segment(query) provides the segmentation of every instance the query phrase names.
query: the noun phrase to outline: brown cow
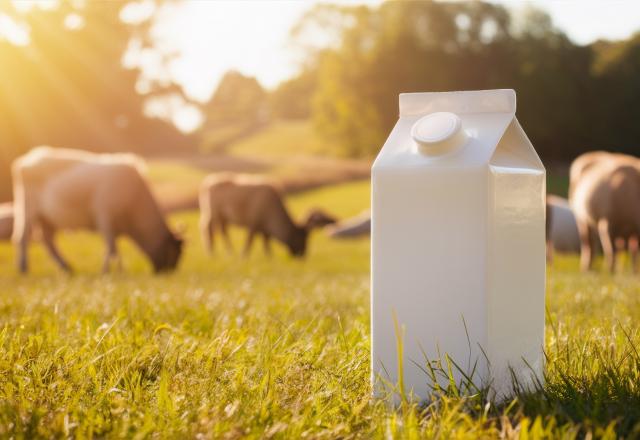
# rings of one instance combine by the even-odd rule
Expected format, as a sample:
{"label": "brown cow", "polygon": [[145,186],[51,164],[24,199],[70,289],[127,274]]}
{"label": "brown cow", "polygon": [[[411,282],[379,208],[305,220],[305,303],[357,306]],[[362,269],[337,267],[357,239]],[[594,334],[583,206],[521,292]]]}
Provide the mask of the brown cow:
{"label": "brown cow", "polygon": [[153,196],[140,172],[142,161],[133,155],[119,154],[96,154],[75,150],[38,147],[14,161],[12,168],[14,191],[15,215],[13,237],[17,250],[19,271],[27,272],[27,249],[31,230],[37,225],[41,231],[43,242],[54,260],[65,270],[69,271],[70,267],[57,250],[54,241],[54,233],[60,229],[86,229],[98,231],[106,241],[107,248],[103,270],[108,271],[112,260],[117,258],[116,238],[121,235],[128,235],[149,258],[156,272],[175,269],[181,253],[182,241],[168,227]]}
{"label": "brown cow", "polygon": [[227,224],[234,224],[247,228],[249,231],[243,254],[248,257],[255,234],[259,234],[263,236],[265,252],[271,254],[270,239],[273,237],[286,245],[293,256],[299,257],[304,256],[309,232],[314,228],[332,224],[336,220],[317,210],[311,212],[304,223],[299,225],[292,220],[285,207],[279,190],[271,183],[262,178],[243,175],[223,174],[206,177],[201,187],[199,200],[201,216],[200,226],[205,247],[211,252],[213,248],[213,238],[216,227],[220,230],[230,251],[231,245],[227,232]]}

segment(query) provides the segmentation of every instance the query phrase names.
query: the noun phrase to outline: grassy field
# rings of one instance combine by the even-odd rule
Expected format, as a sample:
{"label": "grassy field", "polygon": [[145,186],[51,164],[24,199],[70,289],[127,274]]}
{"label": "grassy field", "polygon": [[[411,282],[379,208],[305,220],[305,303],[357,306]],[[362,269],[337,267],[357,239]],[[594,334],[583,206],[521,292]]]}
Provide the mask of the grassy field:
{"label": "grassy field", "polygon": [[341,156],[341,149],[321,137],[314,128],[311,120],[280,120],[272,123],[264,130],[233,143],[229,148],[228,152],[235,155],[253,158],[271,158],[276,157],[289,159],[294,155],[315,156]]}
{"label": "grassy field", "polygon": [[[185,257],[177,273],[153,277],[147,264],[126,241],[122,242],[125,272],[104,276],[98,275],[103,247],[95,236],[71,233],[60,238],[62,249],[78,271],[73,277],[59,274],[38,244],[32,249],[33,274],[24,278],[15,274],[10,246],[0,243],[0,438],[64,437],[205,438],[526,438],[640,437],[640,336],[636,324],[640,318],[640,289],[633,275],[577,274],[577,258],[558,258],[549,270],[547,298],[546,386],[531,393],[519,393],[514,401],[497,405],[481,394],[459,398],[454,388],[443,391],[429,406],[404,405],[394,410],[369,397],[369,240],[335,242],[318,232],[312,237],[307,260],[292,261],[280,247],[272,259],[263,257],[259,243],[249,261],[219,251],[215,257],[205,256],[198,238],[195,213],[172,216],[172,223],[186,223],[188,244]],[[321,206],[340,216],[355,215],[368,205],[368,183],[352,183],[290,197],[289,204],[298,219],[313,206]],[[239,250],[243,235],[234,230],[233,238]]]}

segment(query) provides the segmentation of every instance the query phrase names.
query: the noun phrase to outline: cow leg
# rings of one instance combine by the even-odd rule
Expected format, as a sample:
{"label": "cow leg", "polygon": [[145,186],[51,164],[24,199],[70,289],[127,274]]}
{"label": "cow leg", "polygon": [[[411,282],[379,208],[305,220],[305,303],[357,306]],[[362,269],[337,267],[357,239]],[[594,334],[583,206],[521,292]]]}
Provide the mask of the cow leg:
{"label": "cow leg", "polygon": [[23,224],[18,225],[18,229],[14,227],[15,231],[14,236],[14,241],[16,249],[18,270],[22,273],[28,273],[28,247],[32,228],[30,222],[25,221]]}
{"label": "cow leg", "polygon": [[616,249],[611,234],[609,222],[605,219],[600,219],[597,225],[598,231],[604,254],[607,265],[610,272],[612,275],[615,271]]}
{"label": "cow leg", "polygon": [[637,262],[638,264],[638,258],[639,242],[637,236],[633,236],[628,239],[628,249],[630,257],[631,267],[633,274],[637,273],[638,267]]}
{"label": "cow leg", "polygon": [[263,242],[265,255],[266,255],[271,258],[272,254],[271,243],[269,234],[263,232]]}
{"label": "cow leg", "polygon": [[255,234],[255,230],[253,229],[249,229],[249,230],[243,253],[243,255],[245,258],[249,257],[251,248]]}
{"label": "cow leg", "polygon": [[72,271],[69,265],[61,255],[58,250],[55,244],[54,240],[55,230],[53,226],[43,221],[41,223],[41,227],[43,242],[47,250],[51,256],[56,262],[59,266],[63,270],[70,273]]}
{"label": "cow leg", "polygon": [[115,260],[117,269],[122,270],[122,263],[117,248],[117,236],[114,230],[110,214],[99,208],[97,211],[96,220],[96,224],[97,230],[104,239],[106,248],[102,271],[103,274],[108,274],[111,270],[111,262]]}
{"label": "cow leg", "polygon": [[592,230],[586,221],[582,221],[578,220],[577,223],[581,245],[580,254],[580,267],[583,272],[588,271],[592,269],[593,261],[593,241],[592,236],[593,232]]}
{"label": "cow leg", "polygon": [[202,215],[200,222],[200,229],[202,238],[206,251],[210,254],[212,254],[214,249],[214,223],[212,218],[208,215]]}
{"label": "cow leg", "polygon": [[120,258],[119,254],[117,250],[116,238],[114,234],[110,233],[103,233],[105,241],[106,247],[106,251],[102,271],[105,275],[111,271],[111,262],[115,260],[117,270],[120,271],[122,270],[122,262]]}
{"label": "cow leg", "polygon": [[221,232],[224,240],[227,251],[229,255],[233,255],[234,251],[232,243],[228,232],[226,220],[220,219],[219,223]]}

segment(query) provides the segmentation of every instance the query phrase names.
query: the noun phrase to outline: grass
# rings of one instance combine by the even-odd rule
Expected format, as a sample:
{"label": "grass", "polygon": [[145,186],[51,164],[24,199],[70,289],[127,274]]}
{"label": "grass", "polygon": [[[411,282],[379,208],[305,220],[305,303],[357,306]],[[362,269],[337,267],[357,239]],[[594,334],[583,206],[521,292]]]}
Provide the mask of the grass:
{"label": "grass", "polygon": [[206,171],[198,169],[195,167],[166,160],[157,160],[149,163],[146,173],[152,183],[156,195],[167,201],[175,201],[193,197],[196,195],[201,182],[207,174]]}
{"label": "grass", "polygon": [[208,173],[225,171],[241,173],[253,173],[267,175],[279,181],[287,192],[296,192],[329,184],[343,183],[369,177],[372,158],[357,160],[340,157],[337,147],[319,138],[310,121],[304,120],[285,120],[272,122],[263,129],[230,143],[224,151],[213,154],[179,155],[177,157],[153,158],[147,162],[147,175],[162,205],[169,210],[189,206],[196,200],[199,186],[202,180]]}
{"label": "grass", "polygon": [[[136,250],[123,241],[125,273],[98,276],[102,251],[100,240],[86,233],[61,236],[62,249],[79,272],[72,277],[59,274],[38,244],[32,250],[33,275],[15,276],[10,246],[0,246],[0,438],[116,437],[137,438],[445,438],[632,438],[640,436],[640,336],[636,324],[640,318],[640,294],[636,278],[627,272],[613,277],[602,274],[579,275],[575,257],[559,257],[548,276],[546,351],[548,356],[545,387],[528,393],[520,392],[512,403],[487,402],[482,394],[456,398],[454,389],[442,390],[430,405],[418,407],[407,402],[395,410],[370,399],[369,360],[368,240],[336,242],[317,232],[311,239],[310,254],[305,261],[290,260],[281,246],[270,261],[257,245],[249,261],[218,252],[214,259],[205,255],[198,241],[196,214],[186,212],[170,220],[186,223],[189,245],[178,273],[154,277]],[[323,206],[341,217],[356,214],[368,205],[368,184],[354,183],[290,197],[289,204],[298,219],[312,206]],[[238,249],[244,235],[234,229],[233,238]]]}
{"label": "grass", "polygon": [[336,146],[327,141],[322,139],[314,128],[310,120],[281,120],[269,124],[265,129],[234,143],[229,147],[228,152],[235,155],[254,158],[290,158],[294,151],[296,155],[311,156],[317,155],[328,156],[340,156],[340,149]]}

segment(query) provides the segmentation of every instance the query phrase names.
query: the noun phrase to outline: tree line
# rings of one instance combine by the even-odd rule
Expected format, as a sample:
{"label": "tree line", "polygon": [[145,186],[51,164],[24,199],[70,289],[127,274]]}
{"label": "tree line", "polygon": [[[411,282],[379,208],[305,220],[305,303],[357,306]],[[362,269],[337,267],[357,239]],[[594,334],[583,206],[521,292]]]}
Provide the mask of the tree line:
{"label": "tree line", "polygon": [[[193,147],[196,138],[183,134],[171,124],[145,115],[144,104],[146,97],[136,93],[138,71],[124,68],[121,60],[130,40],[138,34],[142,38],[146,35],[145,22],[135,27],[123,23],[119,16],[122,3],[88,1],[79,6],[74,2],[61,2],[53,9],[35,8],[27,13],[22,14],[15,10],[13,2],[0,3],[0,13],[15,17],[17,23],[26,22],[30,29],[28,44],[22,45],[0,38],[0,185],[0,200],[7,200],[11,198],[10,164],[14,158],[36,145],[49,145],[100,151],[134,151],[142,154]],[[69,17],[73,17],[82,26],[69,26]]]}
{"label": "tree line", "polygon": [[[306,67],[300,76],[283,84],[275,93],[288,94],[285,101],[310,103],[297,116],[311,116],[319,132],[343,146],[345,153],[354,156],[369,156],[378,150],[397,119],[397,97],[402,92],[512,88],[517,91],[518,103],[517,116],[544,160],[568,161],[585,150],[604,149],[635,154],[640,153],[640,71],[640,33],[624,41],[612,42],[600,41],[584,46],[575,44],[560,30],[554,27],[548,15],[540,10],[529,9],[517,17],[502,6],[479,2],[387,2],[376,8],[322,5],[309,12],[294,29],[293,38],[303,39],[307,30],[319,27],[334,34],[333,44],[324,48],[307,47]],[[306,100],[296,96],[298,89],[309,94]]]}
{"label": "tree line", "polygon": [[[318,133],[337,145],[346,156],[371,158],[377,152],[397,119],[399,92],[515,88],[518,95],[518,117],[544,161],[567,162],[585,150],[604,149],[639,155],[640,127],[638,120],[640,93],[640,34],[617,42],[598,41],[586,46],[573,43],[562,31],[554,27],[548,15],[534,8],[518,15],[500,5],[478,2],[451,2],[410,1],[384,3],[376,7],[332,5],[318,5],[308,11],[292,29],[291,42],[304,58],[298,75],[267,91],[255,79],[233,71],[226,74],[208,103],[198,104],[205,121],[197,132],[185,135],[169,122],[145,115],[145,101],[155,94],[177,94],[186,100],[179,85],[169,83],[159,84],[139,94],[139,72],[122,65],[122,57],[133,38],[142,46],[153,46],[148,33],[153,17],[134,25],[123,23],[119,16],[121,5],[108,2],[84,2],[81,10],[71,2],[61,2],[54,10],[35,10],[21,16],[31,28],[29,45],[22,46],[0,39],[0,201],[10,197],[10,160],[37,144],[46,144],[102,151],[134,151],[142,154],[221,149],[240,137],[261,129],[276,119],[311,119]],[[83,27],[64,26],[72,14],[81,14]],[[0,13],[15,14],[8,2],[0,7]],[[324,36],[322,45],[311,38],[319,29]]]}

